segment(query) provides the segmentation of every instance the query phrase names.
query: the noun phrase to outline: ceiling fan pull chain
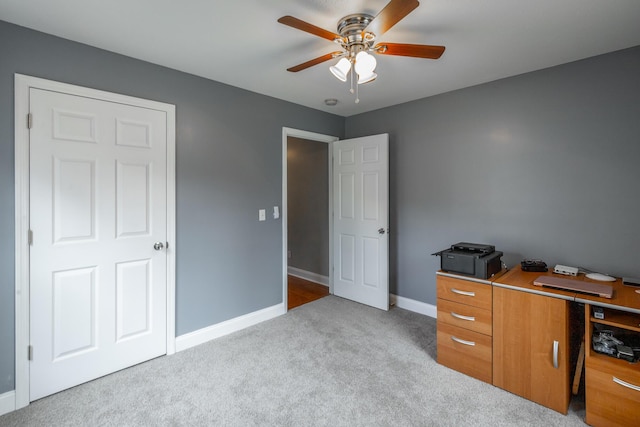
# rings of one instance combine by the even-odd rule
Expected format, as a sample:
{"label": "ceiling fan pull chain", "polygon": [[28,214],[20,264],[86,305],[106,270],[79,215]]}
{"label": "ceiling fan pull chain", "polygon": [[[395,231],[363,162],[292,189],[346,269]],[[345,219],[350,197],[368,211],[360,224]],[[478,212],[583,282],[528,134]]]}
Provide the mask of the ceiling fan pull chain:
{"label": "ceiling fan pull chain", "polygon": [[355,103],[358,104],[360,102],[359,97],[359,86],[360,85],[356,84],[356,89],[355,87],[356,92],[356,96]]}
{"label": "ceiling fan pull chain", "polygon": [[354,94],[354,79],[355,81],[354,74],[354,67],[352,66],[350,70],[349,76],[350,78],[350,93]]}

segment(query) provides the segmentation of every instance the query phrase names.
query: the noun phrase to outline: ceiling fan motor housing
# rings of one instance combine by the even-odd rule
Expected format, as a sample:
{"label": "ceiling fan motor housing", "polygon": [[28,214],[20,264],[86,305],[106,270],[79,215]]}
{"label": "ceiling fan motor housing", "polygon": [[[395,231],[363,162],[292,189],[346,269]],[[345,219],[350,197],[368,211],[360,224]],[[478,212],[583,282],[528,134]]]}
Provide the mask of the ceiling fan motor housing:
{"label": "ceiling fan motor housing", "polygon": [[375,17],[367,14],[351,14],[342,18],[338,24],[337,29],[342,39],[335,40],[341,44],[346,51],[349,52],[350,56],[354,56],[361,51],[369,50],[372,46],[375,40],[375,34],[363,31]]}

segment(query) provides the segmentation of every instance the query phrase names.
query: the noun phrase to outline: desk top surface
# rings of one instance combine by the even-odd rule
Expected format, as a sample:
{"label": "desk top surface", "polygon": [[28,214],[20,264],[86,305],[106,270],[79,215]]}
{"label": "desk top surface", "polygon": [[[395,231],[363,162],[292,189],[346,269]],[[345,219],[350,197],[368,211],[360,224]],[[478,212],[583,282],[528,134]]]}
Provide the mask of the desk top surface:
{"label": "desk top surface", "polygon": [[[493,281],[494,285],[530,292],[573,301],[632,312],[640,314],[640,293],[635,292],[639,287],[628,286],[623,284],[619,277],[615,282],[607,282],[597,281],[587,278],[582,274],[575,276],[566,276],[560,275],[550,272],[525,272],[518,266],[510,270]],[[613,293],[612,298],[605,298],[589,294],[538,286],[532,283],[540,276],[545,276],[558,277],[587,282],[610,285],[613,289]]]}

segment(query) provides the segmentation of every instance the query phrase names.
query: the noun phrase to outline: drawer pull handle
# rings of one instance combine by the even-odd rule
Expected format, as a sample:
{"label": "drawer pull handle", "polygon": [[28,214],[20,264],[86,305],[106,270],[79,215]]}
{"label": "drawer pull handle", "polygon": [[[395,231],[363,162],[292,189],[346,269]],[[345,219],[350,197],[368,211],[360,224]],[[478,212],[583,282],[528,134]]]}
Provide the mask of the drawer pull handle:
{"label": "drawer pull handle", "polygon": [[558,341],[554,341],[553,344],[553,367],[557,370],[559,366],[558,362],[559,344],[559,342]]}
{"label": "drawer pull handle", "polygon": [[469,346],[473,346],[477,345],[472,341],[468,341],[460,339],[454,336],[451,336],[451,339],[456,342]]}
{"label": "drawer pull handle", "polygon": [[614,382],[627,388],[634,389],[632,390],[640,391],[640,386],[639,386],[632,384],[626,382],[617,378],[614,375],[613,380]]}
{"label": "drawer pull handle", "polygon": [[475,321],[475,317],[471,316],[466,316],[458,314],[454,312],[450,312],[451,316],[461,320],[470,321]]}
{"label": "drawer pull handle", "polygon": [[475,297],[475,292],[462,291],[455,288],[451,288],[451,290],[452,292],[457,294],[466,296]]}

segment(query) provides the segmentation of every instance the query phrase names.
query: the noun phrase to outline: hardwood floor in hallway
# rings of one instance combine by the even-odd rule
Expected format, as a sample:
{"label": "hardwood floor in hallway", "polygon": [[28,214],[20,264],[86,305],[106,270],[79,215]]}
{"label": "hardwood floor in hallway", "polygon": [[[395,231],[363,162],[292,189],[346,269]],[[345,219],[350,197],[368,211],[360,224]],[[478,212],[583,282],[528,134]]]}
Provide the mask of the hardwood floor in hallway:
{"label": "hardwood floor in hallway", "polygon": [[291,309],[321,298],[325,296],[329,295],[329,287],[290,275],[288,275],[288,309]]}

